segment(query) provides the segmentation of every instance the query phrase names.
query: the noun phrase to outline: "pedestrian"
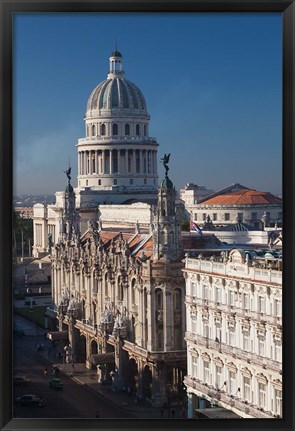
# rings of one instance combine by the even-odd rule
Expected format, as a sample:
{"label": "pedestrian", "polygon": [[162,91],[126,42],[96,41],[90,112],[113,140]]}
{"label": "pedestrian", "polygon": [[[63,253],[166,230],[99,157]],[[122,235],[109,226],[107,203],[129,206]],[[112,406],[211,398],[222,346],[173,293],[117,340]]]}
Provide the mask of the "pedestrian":
{"label": "pedestrian", "polygon": [[100,418],[100,412],[98,409],[96,412],[96,418]]}
{"label": "pedestrian", "polygon": [[161,415],[162,418],[164,414],[164,411],[163,406],[160,411]]}

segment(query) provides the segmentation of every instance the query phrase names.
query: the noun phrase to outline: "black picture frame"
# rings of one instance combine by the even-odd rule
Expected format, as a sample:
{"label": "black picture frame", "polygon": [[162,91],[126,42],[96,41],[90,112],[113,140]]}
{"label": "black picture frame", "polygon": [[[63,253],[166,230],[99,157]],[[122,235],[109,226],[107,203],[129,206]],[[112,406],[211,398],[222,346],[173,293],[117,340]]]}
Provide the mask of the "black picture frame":
{"label": "black picture frame", "polygon": [[[177,0],[159,1],[155,0],[145,1],[137,0],[109,1],[53,0],[49,1],[23,0],[0,0],[1,56],[1,117],[0,128],[1,138],[0,199],[1,203],[0,226],[1,280],[0,299],[1,309],[0,318],[1,324],[0,391],[0,405],[1,430],[37,430],[77,429],[86,430],[95,429],[106,430],[143,429],[147,430],[178,429],[201,429],[268,430],[276,429],[283,431],[295,429],[294,382],[294,311],[295,307],[294,298],[294,186],[295,169],[294,160],[295,132],[294,128],[295,120],[295,5],[293,0],[249,0],[207,1],[199,0],[183,1]],[[252,419],[238,420],[204,420],[196,422],[191,419],[178,421],[170,419],[158,421],[153,419],[148,420],[134,419],[130,420],[64,419],[22,419],[12,418],[12,235],[13,134],[12,113],[12,81],[13,61],[12,52],[13,48],[12,29],[13,13],[25,12],[169,12],[173,13],[190,12],[265,12],[269,13],[278,12],[282,13],[283,33],[283,181],[284,231],[283,311],[284,346],[283,351],[283,419],[257,420]]]}

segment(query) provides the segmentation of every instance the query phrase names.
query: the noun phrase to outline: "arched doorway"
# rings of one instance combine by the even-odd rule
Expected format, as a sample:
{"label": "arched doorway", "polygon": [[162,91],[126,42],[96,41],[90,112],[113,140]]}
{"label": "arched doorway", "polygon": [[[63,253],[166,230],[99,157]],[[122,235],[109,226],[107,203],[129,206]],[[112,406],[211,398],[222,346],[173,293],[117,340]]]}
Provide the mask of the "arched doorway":
{"label": "arched doorway", "polygon": [[136,362],[135,359],[131,358],[128,362],[127,369],[127,389],[130,388],[131,392],[131,394],[134,393],[136,393],[138,386],[138,379],[139,381],[138,374],[138,367]]}
{"label": "arched doorway", "polygon": [[83,335],[81,335],[79,339],[78,349],[77,354],[77,362],[84,363],[86,363],[86,337]]}
{"label": "arched doorway", "polygon": [[91,347],[90,345],[91,349],[89,350],[91,350],[91,354],[97,354],[98,352],[98,346],[96,341],[94,340],[91,341]]}
{"label": "arched doorway", "polygon": [[147,399],[151,398],[152,392],[152,372],[149,366],[147,365],[146,365],[143,370],[142,377],[142,397],[143,399]]}

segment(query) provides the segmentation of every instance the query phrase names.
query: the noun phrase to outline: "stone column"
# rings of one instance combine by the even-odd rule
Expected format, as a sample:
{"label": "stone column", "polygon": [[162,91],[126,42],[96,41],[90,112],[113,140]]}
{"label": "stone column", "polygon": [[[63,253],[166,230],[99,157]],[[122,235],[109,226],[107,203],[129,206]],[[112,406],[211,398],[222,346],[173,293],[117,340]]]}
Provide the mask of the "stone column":
{"label": "stone column", "polygon": [[147,338],[148,336],[147,343],[147,349],[150,351],[154,350],[154,341],[152,341],[156,338],[154,336],[155,332],[154,305],[154,299],[150,288],[148,288],[147,291],[147,309],[148,317],[147,322],[148,326],[147,331]]}
{"label": "stone column", "polygon": [[112,155],[113,157],[112,152],[112,150],[109,150],[109,173],[111,174],[113,173],[112,164]]}
{"label": "stone column", "polygon": [[126,149],[125,152],[125,174],[128,174],[128,151],[130,150]]}
{"label": "stone column", "polygon": [[133,150],[133,163],[132,170],[131,168],[132,173],[136,173],[136,152],[134,148]]}
{"label": "stone column", "polygon": [[100,173],[104,174],[105,172],[105,150],[102,150],[102,172]]}
{"label": "stone column", "polygon": [[95,173],[98,174],[98,152],[99,151],[95,150]]}
{"label": "stone column", "polygon": [[117,164],[118,169],[117,171],[119,175],[121,172],[121,151],[119,148],[117,151]]}
{"label": "stone column", "polygon": [[171,350],[173,346],[173,335],[172,330],[171,311],[171,292],[166,290],[164,293],[164,298],[163,296],[164,302],[164,319],[163,323],[164,337],[164,349],[167,350]]}

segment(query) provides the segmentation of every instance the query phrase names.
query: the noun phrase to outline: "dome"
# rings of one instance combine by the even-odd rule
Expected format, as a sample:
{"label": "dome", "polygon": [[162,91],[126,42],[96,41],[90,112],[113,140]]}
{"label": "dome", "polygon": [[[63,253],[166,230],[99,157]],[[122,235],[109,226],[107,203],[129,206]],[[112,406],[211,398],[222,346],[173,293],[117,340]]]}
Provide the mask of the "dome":
{"label": "dome", "polygon": [[139,88],[133,83],[125,78],[125,74],[123,68],[123,61],[121,53],[116,50],[110,55],[110,66],[109,73],[106,80],[102,81],[92,92],[88,100],[87,107],[86,117],[90,118],[100,116],[106,111],[105,114],[124,116],[139,116],[149,118],[145,99]]}
{"label": "dome", "polygon": [[148,116],[146,104],[144,97],[142,93],[137,86],[125,78],[117,77],[114,74],[114,77],[103,81],[95,88],[88,99],[86,116],[91,116],[92,111],[104,110],[128,110],[132,109],[132,114]]}

